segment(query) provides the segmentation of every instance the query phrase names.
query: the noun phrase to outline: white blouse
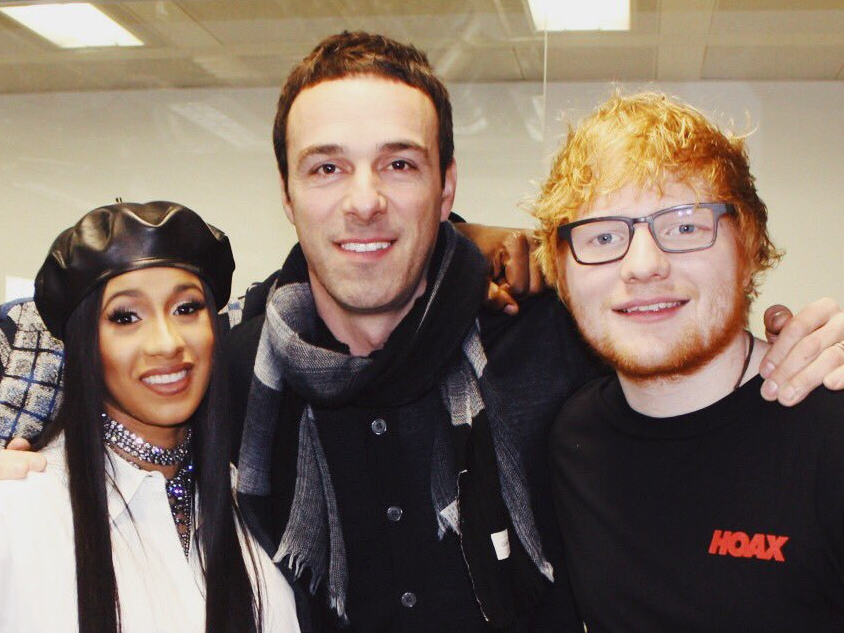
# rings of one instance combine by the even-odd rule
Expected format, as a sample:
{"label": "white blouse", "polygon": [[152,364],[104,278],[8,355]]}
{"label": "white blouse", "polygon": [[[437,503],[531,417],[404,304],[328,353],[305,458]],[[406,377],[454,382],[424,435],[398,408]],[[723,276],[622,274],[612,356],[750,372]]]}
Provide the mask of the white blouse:
{"label": "white blouse", "polygon": [[[75,559],[72,517],[63,442],[61,435],[42,452],[48,463],[45,473],[32,473],[23,481],[0,481],[0,633],[72,633],[78,631]],[[108,508],[111,524],[113,559],[120,603],[123,633],[203,633],[205,624],[204,582],[196,549],[192,544],[189,558],[185,557],[173,520],[165,489],[165,479],[161,473],[139,470],[110,451],[105,465],[115,482],[108,488]],[[264,551],[251,537],[241,534],[241,545],[254,588],[255,579],[246,546],[248,540],[258,567],[265,633],[299,633],[292,589]]]}

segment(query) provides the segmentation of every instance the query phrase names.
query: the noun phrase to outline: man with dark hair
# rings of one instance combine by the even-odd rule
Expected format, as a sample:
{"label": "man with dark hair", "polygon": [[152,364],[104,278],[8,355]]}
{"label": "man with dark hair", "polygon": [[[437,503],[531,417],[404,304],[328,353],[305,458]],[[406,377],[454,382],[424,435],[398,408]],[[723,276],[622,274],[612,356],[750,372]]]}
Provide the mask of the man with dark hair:
{"label": "man with dark hair", "polygon": [[542,260],[588,343],[617,373],[593,381],[567,401],[550,435],[553,481],[569,576],[588,631],[625,631],[843,631],[844,624],[844,394],[819,388],[794,408],[779,407],[761,399],[759,369],[768,345],[746,332],[747,315],[762,273],[780,258],[767,232],[767,208],[757,195],[742,139],[721,132],[695,109],[655,93],[612,98],[574,129],[560,150],[535,210],[542,223]]}
{"label": "man with dark hair", "polygon": [[368,75],[406,84],[426,94],[433,104],[436,115],[440,174],[443,179],[453,159],[454,147],[451,103],[446,87],[435,74],[424,53],[412,46],[407,46],[381,35],[358,32],[354,33],[344,32],[325,39],[291,71],[282,89],[277,108],[273,131],[273,145],[281,177],[286,188],[288,174],[287,151],[287,123],[290,110],[294,100],[303,89],[322,82],[357,75]]}
{"label": "man with dark hair", "polygon": [[[281,270],[248,291],[241,309],[229,314],[234,326],[226,339],[238,419],[244,419],[238,486],[240,506],[257,540],[317,596],[310,622],[302,610],[303,630],[464,632],[494,629],[523,632],[582,630],[570,597],[551,505],[547,502],[548,474],[544,457],[548,426],[565,398],[599,370],[583,349],[568,315],[550,292],[522,303],[516,318],[482,312],[488,263],[447,221],[457,187],[448,93],[420,51],[377,35],[346,33],[326,39],[293,70],[280,98],[274,141],[283,183],[284,208],[300,239]],[[820,328],[830,316],[817,309],[792,321],[791,330]],[[823,348],[843,335],[833,327],[820,330]],[[806,381],[814,387],[826,372],[814,367]],[[780,346],[780,360],[795,341],[785,338]]]}
{"label": "man with dark hair", "polygon": [[[356,33],[329,37],[295,69],[281,92],[274,142],[284,185],[284,208],[300,240],[281,272],[247,296],[242,322],[227,338],[235,390],[246,421],[239,463],[240,502],[277,557],[318,588],[334,613],[316,612],[319,626],[332,629],[348,619],[353,631],[484,631],[488,625],[523,631],[576,630],[580,625],[563,583],[550,592],[559,543],[543,541],[543,534],[553,534],[553,514],[532,499],[531,490],[545,480],[544,465],[529,457],[540,453],[543,425],[567,393],[595,371],[581,352],[567,316],[550,300],[522,307],[519,321],[505,324],[506,316],[478,315],[486,289],[486,261],[446,223],[457,187],[448,93],[419,51],[379,36]],[[536,366],[519,342],[546,323],[554,323],[548,353],[569,369],[561,373]],[[535,388],[549,394],[526,405],[510,396]]]}

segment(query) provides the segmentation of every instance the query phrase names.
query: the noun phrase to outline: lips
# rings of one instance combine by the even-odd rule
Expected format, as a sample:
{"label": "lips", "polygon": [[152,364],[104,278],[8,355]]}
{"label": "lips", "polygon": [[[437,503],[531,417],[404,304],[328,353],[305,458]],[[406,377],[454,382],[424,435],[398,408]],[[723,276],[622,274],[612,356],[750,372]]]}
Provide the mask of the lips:
{"label": "lips", "polygon": [[672,318],[676,314],[688,303],[689,299],[679,299],[667,296],[637,299],[620,304],[612,308],[614,313],[632,322],[652,323]]}
{"label": "lips", "polygon": [[357,253],[367,253],[385,250],[391,246],[393,242],[387,241],[369,241],[365,242],[344,242],[339,245],[342,250]]}
{"label": "lips", "polygon": [[162,385],[171,384],[180,380],[186,377],[189,371],[185,369],[176,372],[165,374],[157,374],[146,377],[142,379],[145,384],[152,385]]}
{"label": "lips", "polygon": [[670,309],[677,308],[685,304],[687,301],[670,301],[668,302],[658,302],[629,306],[630,307],[616,309],[616,311],[626,314],[639,313],[654,313]]}
{"label": "lips", "polygon": [[166,396],[178,394],[186,389],[190,383],[192,367],[190,364],[182,364],[178,366],[151,370],[144,373],[140,379],[143,384],[155,393]]}

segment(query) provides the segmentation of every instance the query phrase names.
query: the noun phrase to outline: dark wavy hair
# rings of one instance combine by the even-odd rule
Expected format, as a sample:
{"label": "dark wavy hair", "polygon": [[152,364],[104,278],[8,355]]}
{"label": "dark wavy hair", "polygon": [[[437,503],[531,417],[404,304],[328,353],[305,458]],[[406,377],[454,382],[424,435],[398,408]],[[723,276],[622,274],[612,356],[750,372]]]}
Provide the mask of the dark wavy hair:
{"label": "dark wavy hair", "polygon": [[419,90],[430,98],[434,106],[438,122],[438,141],[441,181],[444,182],[446,171],[453,159],[454,150],[452,108],[447,89],[443,83],[436,75],[426,55],[412,45],[405,45],[385,36],[358,31],[352,32],[345,31],[326,38],[319,43],[312,52],[294,67],[283,86],[278,103],[273,132],[273,144],[279,170],[286,191],[288,176],[288,165],[286,152],[287,130],[287,121],[291,106],[300,92],[307,88],[326,81],[355,76],[371,75],[402,83]]}
{"label": "dark wavy hair", "polygon": [[[64,375],[63,398],[54,423],[39,441],[38,447],[44,446],[64,430],[74,531],[79,633],[116,633],[120,631],[120,603],[113,565],[107,498],[108,475],[105,470],[105,459],[112,459],[103,448],[103,426],[101,418],[107,393],[99,347],[99,324],[103,286],[82,300],[71,315],[65,329]],[[236,524],[245,529],[232,498],[228,457],[231,453],[231,436],[228,393],[221,353],[222,345],[216,317],[212,311],[211,320],[214,337],[214,350],[209,386],[200,405],[191,418],[196,489],[200,503],[192,519],[206,586],[206,633],[260,633],[262,609],[261,593],[253,591],[240,545]],[[207,306],[215,305],[209,287],[202,283]],[[248,549],[249,564],[258,574],[252,551]],[[197,529],[197,515],[201,515],[202,526]]]}

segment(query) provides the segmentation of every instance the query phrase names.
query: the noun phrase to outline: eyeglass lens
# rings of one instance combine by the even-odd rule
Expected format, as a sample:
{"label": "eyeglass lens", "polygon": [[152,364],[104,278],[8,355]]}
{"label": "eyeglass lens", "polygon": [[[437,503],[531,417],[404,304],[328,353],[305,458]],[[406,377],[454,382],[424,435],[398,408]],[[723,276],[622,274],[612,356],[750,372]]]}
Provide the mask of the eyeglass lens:
{"label": "eyeglass lens", "polygon": [[[714,242],[715,230],[715,218],[712,209],[706,207],[690,206],[653,214],[652,218],[653,234],[658,246],[665,251],[680,252],[701,249],[710,246]],[[583,263],[600,263],[620,258],[625,255],[632,237],[632,227],[623,221],[607,219],[583,224],[573,228],[571,235],[571,240],[575,255]]]}

